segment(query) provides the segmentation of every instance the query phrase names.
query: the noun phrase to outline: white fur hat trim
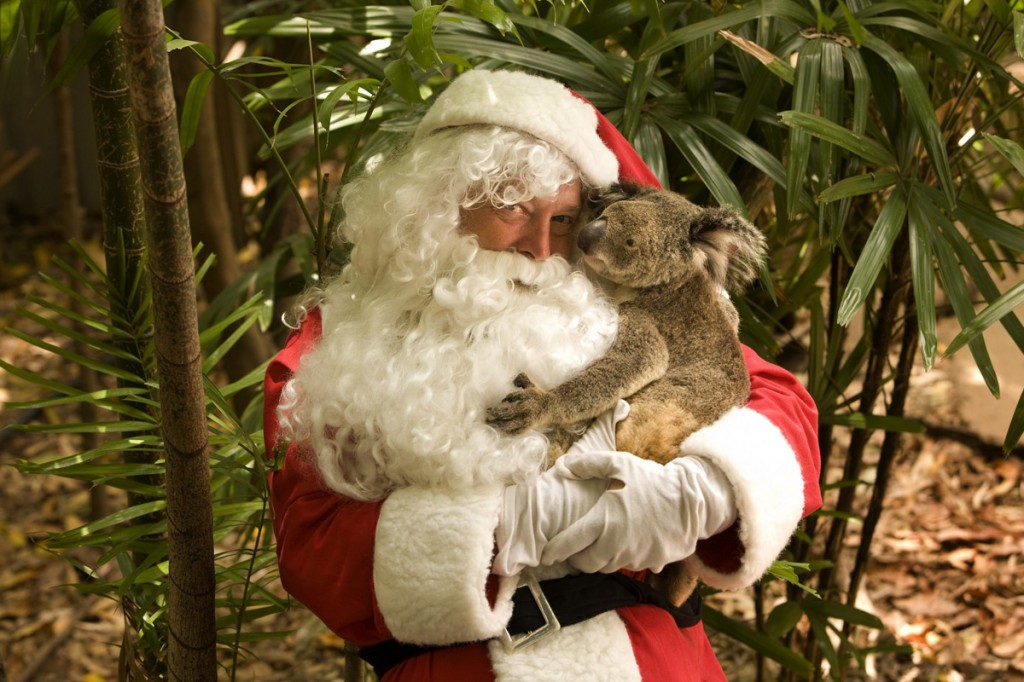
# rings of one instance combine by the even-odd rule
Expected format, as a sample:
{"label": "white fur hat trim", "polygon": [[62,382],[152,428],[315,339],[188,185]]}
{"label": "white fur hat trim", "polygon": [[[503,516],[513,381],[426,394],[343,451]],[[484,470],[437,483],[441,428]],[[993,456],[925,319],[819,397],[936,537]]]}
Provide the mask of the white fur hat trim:
{"label": "white fur hat trim", "polygon": [[587,184],[596,187],[605,187],[618,179],[618,160],[597,134],[597,117],[591,105],[575,96],[564,86],[556,81],[520,72],[475,70],[464,73],[453,81],[430,108],[417,128],[414,139],[420,139],[446,128],[475,125],[494,125],[521,131],[552,144],[576,164]]}

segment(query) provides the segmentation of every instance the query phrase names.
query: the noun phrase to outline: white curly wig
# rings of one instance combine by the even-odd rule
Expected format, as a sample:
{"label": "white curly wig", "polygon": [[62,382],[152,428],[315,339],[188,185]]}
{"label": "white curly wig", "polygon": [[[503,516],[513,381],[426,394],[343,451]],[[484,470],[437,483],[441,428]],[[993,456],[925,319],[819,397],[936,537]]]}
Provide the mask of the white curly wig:
{"label": "white curly wig", "polygon": [[507,437],[484,423],[485,410],[511,390],[513,377],[524,371],[541,386],[555,386],[604,353],[614,336],[617,314],[584,276],[558,256],[537,262],[515,253],[480,250],[475,237],[459,231],[460,210],[487,203],[497,206],[555,194],[560,187],[579,178],[579,171],[563,153],[533,136],[494,126],[469,126],[439,131],[416,142],[393,160],[350,184],[343,193],[343,237],[355,245],[347,268],[317,298],[323,315],[323,337],[285,388],[279,409],[284,440],[308,439],[326,486],[356,499],[378,499],[397,486],[424,485],[464,488],[484,483],[521,481],[540,470],[546,459],[547,440],[539,433]]}

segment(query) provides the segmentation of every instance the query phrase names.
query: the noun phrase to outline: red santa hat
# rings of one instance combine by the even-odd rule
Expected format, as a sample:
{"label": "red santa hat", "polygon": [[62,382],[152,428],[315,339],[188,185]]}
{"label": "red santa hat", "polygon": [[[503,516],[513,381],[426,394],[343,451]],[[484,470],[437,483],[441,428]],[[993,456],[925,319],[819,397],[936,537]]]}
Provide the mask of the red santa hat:
{"label": "red santa hat", "polygon": [[521,72],[474,70],[465,73],[453,81],[430,108],[417,128],[414,139],[420,139],[443,129],[474,125],[495,125],[521,131],[552,144],[575,163],[588,185],[603,188],[617,180],[658,187],[660,183],[627,140],[589,101],[555,81]]}

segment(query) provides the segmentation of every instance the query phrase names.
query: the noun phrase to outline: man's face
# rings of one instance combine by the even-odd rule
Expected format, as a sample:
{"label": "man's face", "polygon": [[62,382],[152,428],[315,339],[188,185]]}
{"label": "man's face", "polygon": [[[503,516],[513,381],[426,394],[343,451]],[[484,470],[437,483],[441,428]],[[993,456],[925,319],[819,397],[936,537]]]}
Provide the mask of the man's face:
{"label": "man's face", "polygon": [[533,199],[515,204],[497,207],[487,204],[463,210],[461,214],[461,226],[466,232],[476,235],[481,248],[497,251],[514,251],[535,260],[544,260],[553,254],[568,259],[572,252],[575,234],[575,226],[581,210],[581,182],[576,180],[562,186],[553,197]]}

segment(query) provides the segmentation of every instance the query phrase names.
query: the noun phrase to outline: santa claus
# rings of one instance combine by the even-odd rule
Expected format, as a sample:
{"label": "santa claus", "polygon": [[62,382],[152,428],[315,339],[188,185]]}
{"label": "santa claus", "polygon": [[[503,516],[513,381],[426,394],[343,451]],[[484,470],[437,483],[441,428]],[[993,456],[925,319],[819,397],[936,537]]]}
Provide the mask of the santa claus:
{"label": "santa claus", "polygon": [[601,417],[554,469],[544,471],[548,444],[542,433],[506,436],[485,424],[486,409],[507,394],[522,371],[542,385],[555,386],[603,354],[615,336],[616,310],[589,279],[572,267],[575,229],[587,190],[622,180],[658,184],[632,148],[591,105],[553,81],[517,72],[470,71],[455,80],[428,110],[409,145],[345,188],[343,237],[354,244],[350,263],[336,280],[306,298],[300,327],[267,371],[265,430],[268,452],[287,444],[285,463],[270,479],[283,586],[342,637],[357,644],[384,680],[724,680],[699,620],[696,601],[675,609],[645,587],[643,573],[683,559],[691,573],[712,586],[735,589],[756,581],[785,545],[801,516],[820,504],[814,404],[792,376],[744,349],[752,381],[751,401],[685,441],[677,460],[662,466],[614,449],[614,425],[628,406]]}

